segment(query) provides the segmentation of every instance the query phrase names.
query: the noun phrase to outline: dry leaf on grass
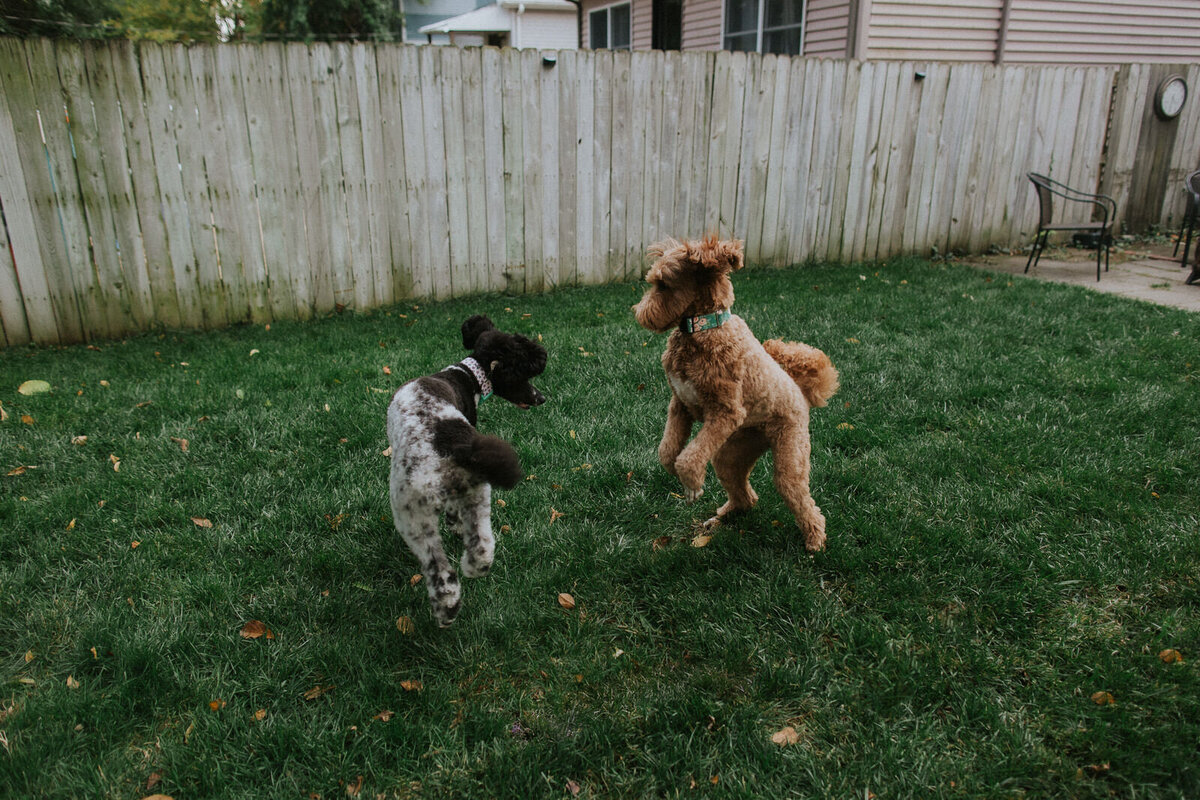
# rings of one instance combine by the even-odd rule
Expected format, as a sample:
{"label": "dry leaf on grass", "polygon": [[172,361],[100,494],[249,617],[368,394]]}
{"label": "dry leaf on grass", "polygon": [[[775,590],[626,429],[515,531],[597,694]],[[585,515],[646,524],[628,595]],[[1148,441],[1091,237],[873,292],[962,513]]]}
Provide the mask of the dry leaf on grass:
{"label": "dry leaf on grass", "polygon": [[245,623],[240,632],[241,637],[247,639],[257,639],[266,636],[273,639],[273,633],[267,628],[265,624],[255,618]]}
{"label": "dry leaf on grass", "polygon": [[204,528],[212,528],[213,524],[207,518],[197,517],[191,517],[191,520],[196,526]]}
{"label": "dry leaf on grass", "polygon": [[1157,655],[1163,662],[1168,664],[1175,663],[1182,663],[1184,659],[1179,651],[1174,649],[1164,649]]}
{"label": "dry leaf on grass", "polygon": [[413,620],[407,616],[400,616],[396,622],[396,626],[399,632],[404,635],[412,635],[415,631],[415,625]]}
{"label": "dry leaf on grass", "polygon": [[799,735],[793,726],[787,726],[773,734],[771,737],[772,742],[781,747],[796,744],[799,740]]}
{"label": "dry leaf on grass", "polygon": [[162,773],[155,771],[149,775],[146,781],[145,789],[148,791],[153,789],[162,781]]}
{"label": "dry leaf on grass", "polygon": [[413,587],[417,586],[423,579],[423,574],[414,574],[410,579],[410,586]]}
{"label": "dry leaf on grass", "polygon": [[698,548],[706,547],[712,540],[712,536],[705,534],[699,534],[691,540],[691,546]]}
{"label": "dry leaf on grass", "polygon": [[172,442],[177,443],[180,447],[182,452],[188,452],[189,441],[186,438],[170,437]]}
{"label": "dry leaf on grass", "polygon": [[390,446],[380,453],[385,457],[391,457],[393,452],[391,446]]}
{"label": "dry leaf on grass", "polygon": [[10,477],[23,475],[29,469],[34,469],[37,467],[33,466],[21,465],[9,471],[6,475]]}
{"label": "dry leaf on grass", "polygon": [[568,780],[565,786],[566,790],[573,796],[578,796],[581,790],[581,786],[574,780]]}
{"label": "dry leaf on grass", "polygon": [[70,689],[74,690],[79,689],[81,685],[72,675],[68,675],[66,682],[66,686]]}
{"label": "dry leaf on grass", "polygon": [[262,721],[267,716],[267,712],[265,708],[260,708],[254,712],[253,718],[257,721]]}
{"label": "dry leaf on grass", "polygon": [[558,604],[565,609],[570,610],[575,608],[575,601],[572,595],[564,592],[558,594]]}
{"label": "dry leaf on grass", "polygon": [[153,794],[145,797],[140,800],[174,800],[171,796],[163,794]]}
{"label": "dry leaf on grass", "polygon": [[316,685],[302,694],[303,700],[310,701],[319,698],[320,696],[333,690],[335,686],[331,685],[323,687],[320,685]]}
{"label": "dry leaf on grass", "polygon": [[50,391],[51,386],[47,381],[41,380],[28,380],[21,384],[17,389],[20,394],[28,396],[45,392]]}
{"label": "dry leaf on grass", "polygon": [[400,686],[406,691],[420,691],[424,688],[422,682],[417,680],[400,680]]}
{"label": "dry leaf on grass", "polygon": [[5,422],[8,418],[8,413],[4,410],[2,402],[0,402],[0,422]]}
{"label": "dry leaf on grass", "polygon": [[115,472],[120,470],[120,458],[114,454],[110,454],[109,459],[112,464],[112,467]]}
{"label": "dry leaf on grass", "polygon": [[384,710],[379,713],[372,718],[383,722],[387,722],[391,720],[394,716],[394,712],[390,710]]}
{"label": "dry leaf on grass", "polygon": [[346,789],[347,796],[352,797],[357,797],[361,791],[363,780],[363,775],[358,775],[354,781],[347,784]]}
{"label": "dry leaf on grass", "polygon": [[35,656],[34,652],[31,650],[27,650],[24,656],[25,663],[29,663],[34,660]]}
{"label": "dry leaf on grass", "polygon": [[382,370],[383,374],[387,375],[391,375],[393,373],[392,372],[389,366],[385,365],[382,368]]}
{"label": "dry leaf on grass", "polygon": [[1106,691],[1097,691],[1090,696],[1091,701],[1099,705],[1106,705],[1115,703],[1115,699],[1113,695]]}
{"label": "dry leaf on grass", "polygon": [[550,524],[553,525],[556,520],[565,516],[563,512],[558,511],[552,507],[551,508]]}
{"label": "dry leaf on grass", "polygon": [[71,438],[71,444],[79,446],[85,445],[88,439],[87,435],[78,435]]}
{"label": "dry leaf on grass", "polygon": [[209,706],[210,710],[215,712],[220,710],[226,707],[226,701],[219,698],[209,702]]}
{"label": "dry leaf on grass", "polygon": [[76,518],[72,518],[66,526],[66,530],[73,530],[76,525]]}

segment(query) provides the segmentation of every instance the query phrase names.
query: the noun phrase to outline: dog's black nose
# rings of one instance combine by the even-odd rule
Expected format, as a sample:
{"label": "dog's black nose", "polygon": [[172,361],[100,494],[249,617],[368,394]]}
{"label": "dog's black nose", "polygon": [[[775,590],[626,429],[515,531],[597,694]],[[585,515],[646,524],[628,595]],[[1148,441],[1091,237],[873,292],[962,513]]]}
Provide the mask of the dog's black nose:
{"label": "dog's black nose", "polygon": [[546,397],[539,391],[535,389],[532,389],[532,405],[537,406],[545,403]]}

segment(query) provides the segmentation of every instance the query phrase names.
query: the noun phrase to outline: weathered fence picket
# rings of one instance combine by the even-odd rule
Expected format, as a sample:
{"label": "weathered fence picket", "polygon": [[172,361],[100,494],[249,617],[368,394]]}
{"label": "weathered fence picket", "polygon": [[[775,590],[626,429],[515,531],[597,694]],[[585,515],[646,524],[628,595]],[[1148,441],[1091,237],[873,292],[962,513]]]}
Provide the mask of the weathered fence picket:
{"label": "weathered fence picket", "polygon": [[[1125,215],[1131,192],[1147,193],[1145,179],[1134,180],[1148,125],[1147,87],[1159,74],[1143,65],[1086,68],[818,60],[726,52],[519,51],[338,43],[193,46],[0,40],[0,346],[111,337],[156,326],[209,327],[312,316],[346,306],[362,310],[416,298],[446,298],[485,291],[536,292],[560,286],[636,278],[644,267],[646,247],[657,239],[714,233],[745,239],[748,261],[782,266],[816,260],[852,261],[1020,244],[1028,240],[1037,213],[1025,172],[1040,171],[1085,189],[1104,188]],[[1200,161],[1200,104],[1191,102],[1156,158],[1170,173],[1150,217],[1174,225],[1183,211],[1182,180]],[[1200,65],[1181,67],[1192,86],[1200,80]]]}

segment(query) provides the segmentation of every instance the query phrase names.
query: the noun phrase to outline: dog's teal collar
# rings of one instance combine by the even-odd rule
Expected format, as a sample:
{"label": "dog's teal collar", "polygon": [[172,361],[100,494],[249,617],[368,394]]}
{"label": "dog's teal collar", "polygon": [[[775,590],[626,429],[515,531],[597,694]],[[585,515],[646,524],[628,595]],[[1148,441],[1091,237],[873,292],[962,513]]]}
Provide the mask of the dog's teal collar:
{"label": "dog's teal collar", "polygon": [[686,333],[693,333],[719,327],[729,320],[731,316],[731,311],[727,308],[719,311],[707,314],[691,316],[683,318],[680,323],[680,330]]}
{"label": "dog's teal collar", "polygon": [[474,358],[469,357],[456,364],[450,366],[461,369],[474,377],[479,386],[480,396],[479,402],[481,403],[493,394],[492,384],[481,366]]}

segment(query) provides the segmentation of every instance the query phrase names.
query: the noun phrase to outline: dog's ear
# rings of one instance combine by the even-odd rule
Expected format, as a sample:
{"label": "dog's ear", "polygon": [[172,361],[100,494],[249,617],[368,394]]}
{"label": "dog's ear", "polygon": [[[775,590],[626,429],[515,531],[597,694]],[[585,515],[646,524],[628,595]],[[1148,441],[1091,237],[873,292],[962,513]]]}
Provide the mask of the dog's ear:
{"label": "dog's ear", "polygon": [[688,247],[681,242],[673,238],[668,238],[648,246],[647,254],[654,261],[644,277],[648,282],[659,281],[669,283],[678,275],[681,268],[688,258]]}
{"label": "dog's ear", "polygon": [[465,320],[461,328],[463,343],[464,347],[469,350],[473,350],[480,336],[487,331],[496,329],[491,320],[485,315],[475,315]]}

